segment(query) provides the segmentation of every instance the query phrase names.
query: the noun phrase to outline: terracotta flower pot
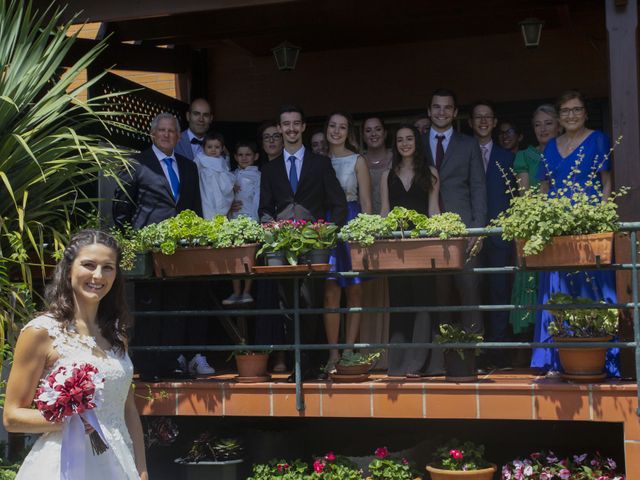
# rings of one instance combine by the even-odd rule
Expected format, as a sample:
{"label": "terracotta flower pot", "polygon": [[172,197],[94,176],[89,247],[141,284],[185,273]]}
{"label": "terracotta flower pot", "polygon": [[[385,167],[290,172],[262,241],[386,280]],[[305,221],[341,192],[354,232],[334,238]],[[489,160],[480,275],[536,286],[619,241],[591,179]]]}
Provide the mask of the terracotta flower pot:
{"label": "terracotta flower pot", "polygon": [[199,276],[250,273],[255,261],[257,244],[249,244],[238,247],[222,248],[200,247],[193,247],[177,248],[173,255],[165,255],[159,252],[153,252],[153,258],[155,274],[159,277]]}
{"label": "terracotta flower pot", "polygon": [[[560,362],[564,371],[563,377],[569,380],[586,382],[599,380],[607,377],[604,372],[607,348],[599,347],[583,347],[579,348],[558,348],[559,354]],[[554,342],[561,343],[594,342],[607,342],[611,340],[611,335],[606,337],[586,338],[578,338],[554,337]]]}
{"label": "terracotta flower pot", "polygon": [[432,480],[455,480],[459,479],[472,480],[492,480],[497,468],[496,464],[489,464],[491,466],[483,469],[462,471],[456,470],[450,470],[442,469],[427,465],[426,469],[429,473]]}
{"label": "terracotta flower pot", "polygon": [[584,235],[564,236],[553,237],[551,244],[544,247],[543,251],[538,254],[528,256],[524,256],[523,251],[525,240],[517,240],[516,245],[518,260],[518,265],[530,268],[553,267],[587,266],[608,265],[612,263],[614,232]]}
{"label": "terracotta flower pot", "polygon": [[354,242],[349,242],[350,253],[353,271],[407,270],[459,269],[463,268],[466,257],[466,249],[467,241],[463,238],[456,238],[444,240],[432,238],[416,238],[414,239],[400,239],[376,240],[374,244],[366,247]]}
{"label": "terracotta flower pot", "polygon": [[252,353],[244,354],[236,354],[235,357],[239,377],[263,377],[267,375],[267,372],[269,353]]}

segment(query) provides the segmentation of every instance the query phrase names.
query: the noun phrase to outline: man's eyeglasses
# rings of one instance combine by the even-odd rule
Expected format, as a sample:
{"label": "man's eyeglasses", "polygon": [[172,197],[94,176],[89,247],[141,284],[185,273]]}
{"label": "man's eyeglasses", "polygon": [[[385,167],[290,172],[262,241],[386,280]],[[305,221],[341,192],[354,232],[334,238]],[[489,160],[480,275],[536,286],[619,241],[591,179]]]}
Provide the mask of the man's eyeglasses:
{"label": "man's eyeglasses", "polygon": [[266,142],[274,142],[282,139],[282,135],[280,133],[276,133],[271,135],[266,134],[262,136],[262,140]]}
{"label": "man's eyeglasses", "polygon": [[576,116],[578,116],[584,112],[585,108],[586,107],[580,106],[576,106],[578,107],[568,108],[563,108],[559,109],[559,115],[563,117],[567,117],[568,116],[572,113]]}
{"label": "man's eyeglasses", "polygon": [[514,128],[510,128],[506,130],[501,130],[499,133],[499,135],[504,136],[509,136],[517,134]]}

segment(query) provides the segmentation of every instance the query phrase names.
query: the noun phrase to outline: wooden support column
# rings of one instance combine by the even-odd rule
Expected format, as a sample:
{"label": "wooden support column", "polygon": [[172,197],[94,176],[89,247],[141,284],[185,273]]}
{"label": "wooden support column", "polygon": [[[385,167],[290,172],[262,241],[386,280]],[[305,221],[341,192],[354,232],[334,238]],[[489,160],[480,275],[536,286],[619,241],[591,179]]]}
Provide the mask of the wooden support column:
{"label": "wooden support column", "polygon": [[[606,0],[605,6],[609,53],[610,100],[613,142],[622,135],[622,142],[615,147],[614,162],[614,177],[616,188],[625,185],[631,188],[629,194],[619,200],[619,213],[623,221],[640,221],[640,156],[640,121],[638,87],[638,50],[637,46],[638,0]],[[618,301],[622,303],[631,301],[631,274],[624,272],[617,272],[617,281]],[[621,368],[623,376],[635,377],[635,355],[633,350],[625,349],[621,355]],[[630,245],[628,237],[619,237],[616,242],[616,258],[618,262],[630,263]],[[626,311],[621,320],[621,339],[633,340],[633,327],[630,315]]]}

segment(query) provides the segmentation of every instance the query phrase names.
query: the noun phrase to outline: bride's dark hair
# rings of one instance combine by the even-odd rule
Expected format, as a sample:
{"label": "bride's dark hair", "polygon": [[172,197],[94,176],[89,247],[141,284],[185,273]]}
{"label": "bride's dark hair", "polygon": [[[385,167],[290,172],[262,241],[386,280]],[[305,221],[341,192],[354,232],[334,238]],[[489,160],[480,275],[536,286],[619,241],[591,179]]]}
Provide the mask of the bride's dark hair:
{"label": "bride's dark hair", "polygon": [[102,244],[116,252],[116,275],[111,289],[99,303],[96,321],[104,338],[119,352],[124,352],[125,348],[126,331],[129,324],[129,315],[124,294],[124,283],[123,276],[120,266],[121,252],[117,242],[113,237],[106,233],[98,230],[82,230],[74,235],[65,249],[62,258],[56,266],[53,275],[53,281],[48,285],[46,293],[47,313],[67,327],[73,322],[75,309],[73,291],[71,283],[71,268],[81,249],[86,246],[96,244]]}

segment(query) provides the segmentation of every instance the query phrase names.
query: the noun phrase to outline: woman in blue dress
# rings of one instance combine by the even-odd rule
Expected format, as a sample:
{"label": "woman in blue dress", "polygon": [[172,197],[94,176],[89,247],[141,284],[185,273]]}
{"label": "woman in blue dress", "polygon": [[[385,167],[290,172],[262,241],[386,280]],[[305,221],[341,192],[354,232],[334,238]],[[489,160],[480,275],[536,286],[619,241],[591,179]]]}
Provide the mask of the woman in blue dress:
{"label": "woman in blue dress", "polygon": [[[589,195],[596,194],[606,202],[612,191],[610,152],[610,140],[604,132],[591,130],[584,126],[588,117],[584,97],[577,91],[569,91],[561,95],[557,103],[560,124],[564,131],[562,135],[549,141],[544,151],[544,158],[538,174],[542,191],[548,191],[549,195],[561,194],[567,180],[580,184],[583,191]],[[609,303],[616,303],[615,272],[611,270],[582,271],[573,272],[563,271],[549,271],[540,273],[540,280],[538,301],[542,304],[546,303],[554,293],[562,293],[577,297],[591,298],[595,301],[603,300]],[[530,366],[547,371],[560,371],[560,366],[556,349],[534,349]],[[534,342],[551,342],[552,338],[546,329],[553,318],[550,311],[538,310],[536,317]],[[609,376],[619,376],[617,357],[618,349],[608,350],[606,369]]]}
{"label": "woman in blue dress", "polygon": [[[345,193],[348,208],[347,221],[356,217],[360,212],[370,214],[372,209],[370,176],[366,161],[358,152],[354,144],[354,125],[350,115],[343,113],[335,113],[329,116],[325,128],[326,137],[329,145],[329,154],[337,177]],[[346,291],[347,307],[362,307],[362,291],[360,278],[343,278],[329,278],[325,284],[324,308],[339,308],[342,289]],[[331,271],[342,272],[351,270],[350,255],[347,244],[340,242],[330,257]],[[325,313],[324,318],[326,336],[329,344],[338,342],[340,326],[340,313]],[[355,343],[358,338],[361,318],[361,313],[347,314],[345,343]],[[339,359],[339,352],[335,349],[331,349],[326,367],[326,372],[331,372]]]}

